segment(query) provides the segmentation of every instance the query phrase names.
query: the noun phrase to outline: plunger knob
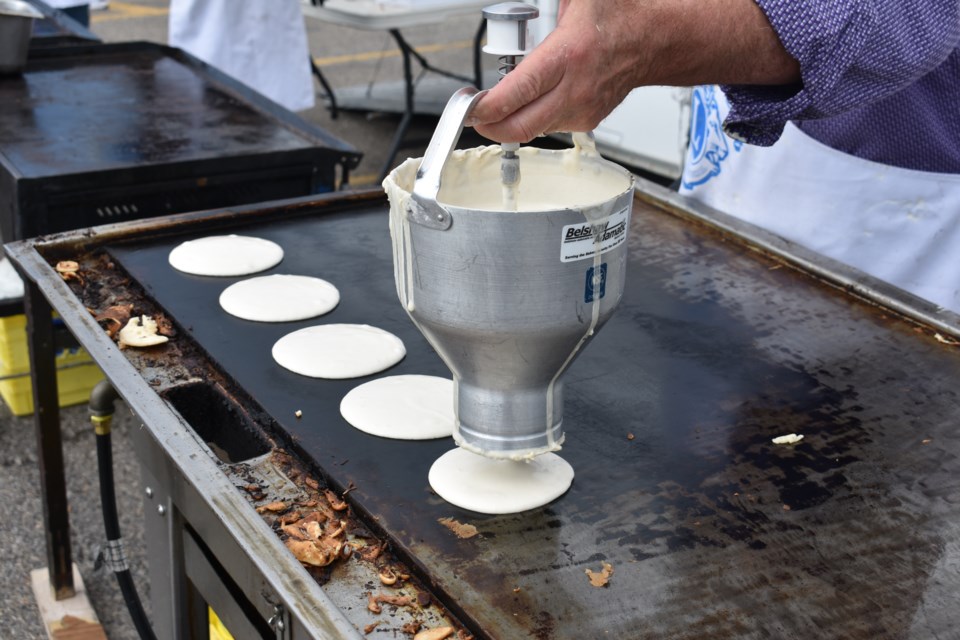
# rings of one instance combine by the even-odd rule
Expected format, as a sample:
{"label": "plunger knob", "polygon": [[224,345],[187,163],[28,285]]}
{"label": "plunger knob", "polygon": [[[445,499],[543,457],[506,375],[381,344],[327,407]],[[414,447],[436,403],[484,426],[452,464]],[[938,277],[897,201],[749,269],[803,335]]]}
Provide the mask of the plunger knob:
{"label": "plunger knob", "polygon": [[520,2],[503,2],[483,8],[482,15],[487,21],[487,43],[483,49],[486,53],[501,56],[501,75],[510,71],[516,64],[516,57],[526,55],[533,47],[533,39],[530,34],[528,26],[529,21],[539,16],[539,9],[535,6]]}

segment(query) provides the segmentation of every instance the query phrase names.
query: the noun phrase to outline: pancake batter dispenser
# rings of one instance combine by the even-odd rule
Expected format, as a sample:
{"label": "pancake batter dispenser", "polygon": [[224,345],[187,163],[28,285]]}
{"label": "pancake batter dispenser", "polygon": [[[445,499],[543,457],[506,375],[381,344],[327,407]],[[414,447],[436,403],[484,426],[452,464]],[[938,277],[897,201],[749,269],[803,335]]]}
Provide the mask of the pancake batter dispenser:
{"label": "pancake batter dispenser", "polygon": [[[633,178],[628,171],[599,157],[590,135],[574,134],[575,148],[557,151],[503,145],[454,152],[466,118],[482,93],[466,87],[452,96],[422,159],[408,160],[389,175],[384,184],[391,202],[391,224],[397,292],[411,318],[454,374],[456,423],[454,438],[458,445],[491,458],[523,459],[559,449],[563,441],[563,373],[613,312],[623,293]],[[530,6],[504,2],[483,11],[493,28],[493,51],[504,55],[506,70],[515,65],[517,52],[502,46],[499,23],[513,24],[525,32]]]}

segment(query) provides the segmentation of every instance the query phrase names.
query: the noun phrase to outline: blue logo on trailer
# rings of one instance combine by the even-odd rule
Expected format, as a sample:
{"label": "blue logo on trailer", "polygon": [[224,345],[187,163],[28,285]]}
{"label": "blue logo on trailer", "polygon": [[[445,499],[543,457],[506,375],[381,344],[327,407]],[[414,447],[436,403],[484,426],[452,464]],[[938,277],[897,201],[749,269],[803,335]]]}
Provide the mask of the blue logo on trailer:
{"label": "blue logo on trailer", "polygon": [[723,115],[715,93],[720,90],[713,86],[701,86],[694,89],[692,95],[690,143],[688,150],[682,183],[685,189],[692,190],[696,187],[704,184],[721,174],[723,164],[732,153],[740,152],[744,143],[729,138],[723,131]]}
{"label": "blue logo on trailer", "polygon": [[599,268],[599,273],[596,273],[595,267],[590,267],[586,272],[584,302],[589,303],[593,302],[595,298],[602,299],[605,294],[605,290],[607,271],[607,263],[602,263]]}

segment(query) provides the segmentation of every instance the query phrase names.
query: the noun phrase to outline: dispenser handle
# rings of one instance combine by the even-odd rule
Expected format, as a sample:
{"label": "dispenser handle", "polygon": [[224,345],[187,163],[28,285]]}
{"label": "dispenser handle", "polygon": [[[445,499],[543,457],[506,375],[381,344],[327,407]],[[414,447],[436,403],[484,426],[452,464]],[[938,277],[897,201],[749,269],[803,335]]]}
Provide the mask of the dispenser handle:
{"label": "dispenser handle", "polygon": [[441,184],[443,169],[461,134],[466,120],[478,100],[487,91],[479,91],[473,87],[464,87],[455,92],[448,101],[422,159],[418,169],[408,212],[408,216],[411,221],[431,228],[442,230],[448,229],[452,222],[451,214],[437,200]]}

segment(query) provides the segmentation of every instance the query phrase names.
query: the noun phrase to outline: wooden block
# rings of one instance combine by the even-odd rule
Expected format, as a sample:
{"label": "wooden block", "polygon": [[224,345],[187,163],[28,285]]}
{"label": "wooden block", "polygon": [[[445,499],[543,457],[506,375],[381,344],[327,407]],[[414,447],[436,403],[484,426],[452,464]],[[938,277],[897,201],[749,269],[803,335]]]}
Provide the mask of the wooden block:
{"label": "wooden block", "polygon": [[107,640],[107,637],[90,603],[81,576],[75,563],[72,567],[75,594],[72,598],[56,601],[46,568],[31,571],[31,584],[43,624],[49,640]]}
{"label": "wooden block", "polygon": [[58,640],[107,640],[104,630],[100,624],[66,614],[61,620],[54,622],[50,625],[50,636]]}

